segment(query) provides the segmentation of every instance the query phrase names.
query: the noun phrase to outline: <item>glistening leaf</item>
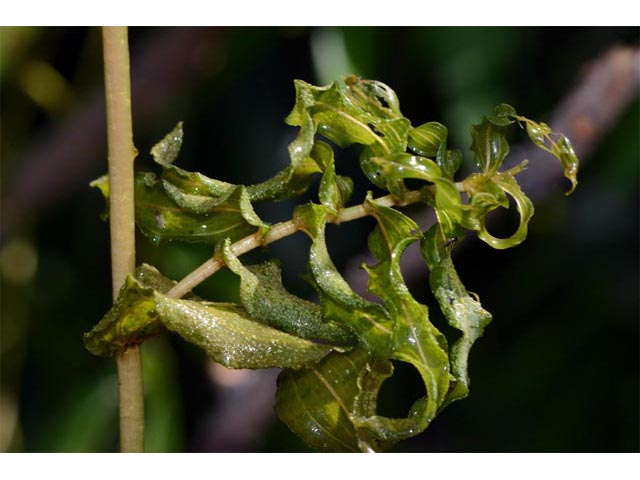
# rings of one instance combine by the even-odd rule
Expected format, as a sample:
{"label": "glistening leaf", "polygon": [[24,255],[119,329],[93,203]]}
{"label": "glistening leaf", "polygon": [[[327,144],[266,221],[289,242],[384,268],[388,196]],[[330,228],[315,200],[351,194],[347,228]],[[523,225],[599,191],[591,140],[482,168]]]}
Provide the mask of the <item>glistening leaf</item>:
{"label": "glistening leaf", "polygon": [[560,160],[564,170],[564,176],[571,181],[571,189],[565,193],[568,195],[574,191],[577,185],[577,174],[579,165],[579,161],[570,141],[565,135],[559,133],[553,132],[549,126],[542,122],[539,123],[522,116],[514,115],[517,120],[525,124],[528,135],[534,144],[544,150],[550,153]]}
{"label": "glistening leaf", "polygon": [[427,158],[404,153],[400,153],[381,157],[371,157],[361,162],[364,173],[371,179],[375,179],[376,184],[396,195],[401,195],[404,191],[404,185],[401,181],[402,179],[411,178],[419,179],[430,182],[434,182],[442,177],[442,172],[438,165],[433,161]]}
{"label": "glistening leaf", "polygon": [[505,137],[504,126],[498,125],[485,117],[480,125],[472,125],[471,132],[473,141],[471,148],[475,155],[475,163],[482,172],[489,174],[493,174],[497,172],[501,166],[504,159],[509,151],[509,146]]}
{"label": "glistening leaf", "polygon": [[[329,450],[351,450],[356,444],[362,451],[387,449],[400,440],[417,434],[424,430],[435,416],[444,401],[451,379],[445,337],[429,322],[427,308],[413,299],[400,274],[399,260],[405,248],[421,237],[419,228],[413,221],[396,210],[376,204],[369,196],[364,206],[379,224],[369,238],[369,247],[380,263],[366,269],[369,274],[369,290],[384,300],[384,307],[366,301],[352,291],[336,270],[328,256],[324,236],[327,209],[312,204],[299,208],[296,217],[298,225],[313,239],[310,255],[311,276],[320,293],[324,316],[352,327],[369,353],[367,358],[359,357],[359,361],[346,362],[345,358],[358,353],[334,354],[318,366],[312,366],[295,373],[283,373],[279,383],[279,412],[288,425],[314,447]],[[424,381],[427,395],[415,402],[407,418],[389,418],[377,415],[376,399],[381,383],[393,372],[389,359],[405,361],[415,366]],[[298,414],[290,416],[285,410],[292,406]],[[294,403],[289,397],[295,392],[298,396]]]}
{"label": "glistening leaf", "polygon": [[164,181],[165,185],[171,185],[174,190],[180,190],[182,193],[217,199],[228,195],[236,186],[232,184],[213,179],[196,172],[189,172],[174,165],[174,162],[177,158],[183,142],[183,125],[180,121],[177,126],[150,150],[155,162],[163,167],[162,177]]}
{"label": "glistening leaf", "polygon": [[482,307],[479,301],[474,298],[467,292],[458,275],[453,264],[451,254],[455,242],[445,236],[439,225],[433,225],[421,241],[421,252],[427,263],[430,270],[429,282],[433,293],[448,323],[463,333],[452,345],[449,354],[452,374],[454,379],[444,402],[443,407],[452,401],[466,397],[469,391],[468,359],[470,350],[474,342],[482,335],[485,328],[491,321],[491,314]]}
{"label": "glistening leaf", "polygon": [[294,213],[294,219],[299,229],[306,233],[312,240],[309,256],[310,279],[320,295],[323,318],[345,326],[354,332],[358,337],[361,343],[372,351],[381,352],[388,351],[392,332],[390,320],[384,308],[380,305],[366,300],[352,290],[348,284],[340,274],[330,258],[325,239],[325,229],[328,211],[326,207],[314,204],[306,204],[297,207]]}
{"label": "glistening leaf", "polygon": [[383,451],[391,447],[395,441],[389,441],[372,435],[367,426],[360,424],[360,419],[373,417],[377,409],[377,399],[381,383],[393,373],[393,366],[390,361],[374,358],[362,349],[355,349],[346,353],[333,352],[317,364],[308,366],[298,371],[284,370],[278,378],[275,409],[281,419],[312,448],[327,452]]}
{"label": "glistening leaf", "polygon": [[318,164],[322,166],[323,173],[320,184],[318,195],[321,203],[333,213],[337,213],[338,209],[343,208],[346,204],[353,191],[353,181],[348,177],[336,174],[333,150],[327,143],[320,141],[316,141],[311,154]]}
{"label": "glistening leaf", "polygon": [[427,307],[414,299],[403,280],[400,268],[400,258],[408,245],[421,238],[420,230],[413,220],[394,209],[380,205],[368,198],[366,204],[378,224],[369,238],[369,248],[379,261],[377,265],[365,268],[369,274],[369,290],[383,300],[393,322],[392,358],[413,364],[420,374],[426,387],[427,397],[414,404],[410,421],[395,424],[390,419],[381,424],[393,430],[398,439],[423,431],[435,416],[446,395],[450,380],[447,342],[444,336],[430,323]]}
{"label": "glistening leaf", "polygon": [[530,199],[526,196],[513,176],[507,173],[502,173],[493,176],[493,182],[515,200],[517,209],[519,214],[519,225],[513,235],[507,238],[496,238],[487,231],[484,218],[480,221],[482,222],[478,237],[496,249],[504,249],[513,247],[523,242],[526,238],[528,230],[528,224],[534,213],[534,207]]}
{"label": "glistening leaf", "polygon": [[243,306],[252,318],[259,319],[262,323],[292,334],[298,337],[321,343],[346,346],[355,344],[357,340],[351,331],[345,327],[334,322],[323,322],[320,306],[300,298],[286,291],[282,284],[280,267],[274,260],[262,264],[245,267],[233,253],[227,240],[224,245],[223,250],[224,259],[227,266],[240,277],[240,298]]}
{"label": "glistening leaf", "polygon": [[413,129],[409,132],[408,143],[409,148],[418,155],[425,157],[435,157],[442,144],[446,142],[448,132],[445,126],[438,122],[429,122]]}
{"label": "glistening leaf", "polygon": [[131,345],[142,343],[147,338],[167,329],[178,334],[188,341],[202,348],[212,360],[231,368],[265,368],[269,367],[296,368],[319,361],[332,349],[328,346],[317,344],[264,325],[252,319],[242,307],[230,304],[217,304],[203,301],[171,298],[161,292],[173,285],[150,266],[143,266],[138,271],[138,279],[128,276],[115,304],[96,327],[84,336],[86,349],[97,355],[111,356]]}
{"label": "glistening leaf", "polygon": [[285,121],[290,125],[301,126],[304,130],[310,118],[313,122],[315,131],[343,148],[355,143],[365,145],[361,155],[361,163],[373,156],[382,156],[404,152],[406,148],[408,134],[411,126],[409,121],[403,117],[399,109],[399,103],[395,94],[389,87],[379,82],[374,82],[353,76],[349,76],[326,87],[317,87],[296,79],[296,105]]}
{"label": "glistening leaf", "polygon": [[[136,223],[140,229],[153,243],[157,244],[163,241],[177,240],[215,244],[227,238],[236,240],[267,227],[260,219],[254,211],[245,188],[242,186],[234,187],[222,197],[215,198],[187,193],[183,190],[177,189],[160,181],[151,173],[137,173],[135,180],[135,215]],[[99,179],[92,184],[99,188],[104,195],[108,195],[108,181]]]}

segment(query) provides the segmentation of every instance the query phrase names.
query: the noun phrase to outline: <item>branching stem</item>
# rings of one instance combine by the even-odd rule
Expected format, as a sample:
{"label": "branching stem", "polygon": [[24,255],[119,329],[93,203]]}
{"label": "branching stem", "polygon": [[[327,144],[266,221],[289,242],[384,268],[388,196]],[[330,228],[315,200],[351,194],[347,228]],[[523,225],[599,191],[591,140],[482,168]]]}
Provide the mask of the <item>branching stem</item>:
{"label": "branching stem", "polygon": [[[291,235],[298,231],[298,227],[293,220],[275,224],[265,236],[258,232],[237,241],[231,245],[231,250],[237,257],[260,246],[264,246]],[[214,256],[206,261],[186,276],[166,294],[175,298],[180,298],[188,293],[198,285],[225,266],[224,260],[218,256]],[[337,214],[327,219],[331,223],[338,224],[362,218],[369,215],[364,203],[339,210]],[[400,198],[388,195],[374,199],[378,203],[387,207],[408,205],[420,201],[422,197],[420,191],[408,191]]]}

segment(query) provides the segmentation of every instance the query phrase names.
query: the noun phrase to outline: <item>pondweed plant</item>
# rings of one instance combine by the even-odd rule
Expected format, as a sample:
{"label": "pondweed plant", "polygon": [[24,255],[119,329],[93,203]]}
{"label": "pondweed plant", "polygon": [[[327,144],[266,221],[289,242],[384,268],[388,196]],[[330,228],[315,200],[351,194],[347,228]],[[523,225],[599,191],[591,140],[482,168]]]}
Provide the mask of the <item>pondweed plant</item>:
{"label": "pondweed plant", "polygon": [[[468,231],[498,250],[516,246],[525,239],[534,208],[515,178],[526,166],[526,160],[516,167],[500,171],[509,149],[505,134],[509,128],[524,128],[533,143],[558,158],[574,190],[579,162],[567,137],[552,132],[548,126],[519,115],[514,108],[503,103],[470,130],[477,172],[455,181],[463,155],[447,146],[447,127],[434,121],[414,127],[401,113],[396,93],[384,83],[349,76],[322,88],[296,79],[296,103],[285,123],[300,129],[288,148],[291,164],[270,179],[254,185],[234,185],[175,166],[183,137],[181,123],[150,151],[161,173],[138,172],[135,177],[135,220],[141,232],[153,242],[176,241],[208,243],[212,248],[212,257],[178,283],[164,277],[157,269],[144,263],[128,276],[111,311],[84,337],[86,347],[95,355],[114,356],[167,330],[202,348],[212,360],[230,368],[282,367],[274,406],[280,418],[311,447],[323,451],[384,451],[406,438],[422,433],[441,410],[469,393],[468,361],[470,349],[492,319],[475,295],[467,292],[452,263],[452,251]],[[368,247],[378,263],[363,266],[368,275],[368,289],[380,302],[369,301],[353,291],[333,263],[325,240],[326,224],[346,222],[370,215],[378,223],[368,237]],[[319,295],[319,305],[295,296],[283,288],[278,261],[246,266],[238,257],[252,249],[269,244],[299,231],[311,238],[307,278]],[[399,263],[405,248],[417,241],[430,272],[429,284],[447,322],[461,333],[454,341],[448,340],[430,321],[427,307],[415,300],[404,282]],[[382,383],[393,374],[393,361],[407,362],[417,368],[427,394],[413,403],[407,418],[389,418],[378,414],[377,399]],[[354,181],[337,173],[332,144],[343,149],[353,144],[363,145],[359,160],[364,176],[389,194],[375,198],[371,194],[350,204]],[[224,266],[239,277],[239,304],[209,302],[190,293],[195,286]],[[314,175],[320,175],[317,201],[296,206],[289,221],[271,225],[255,214],[254,203],[298,197],[308,189]],[[509,208],[509,196],[514,200],[520,219],[514,235],[498,239],[487,231],[487,214],[500,207]],[[400,207],[420,202],[434,209],[437,222],[425,232]],[[92,182],[109,199],[110,183],[106,176]],[[406,179],[419,188],[408,189]]]}

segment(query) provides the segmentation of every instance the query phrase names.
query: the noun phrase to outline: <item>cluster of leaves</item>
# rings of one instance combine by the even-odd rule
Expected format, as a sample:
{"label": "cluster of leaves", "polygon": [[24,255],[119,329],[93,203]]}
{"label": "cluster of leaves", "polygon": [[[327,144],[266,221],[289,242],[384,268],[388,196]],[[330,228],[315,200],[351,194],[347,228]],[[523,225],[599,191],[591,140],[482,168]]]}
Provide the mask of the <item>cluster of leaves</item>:
{"label": "cluster of leaves", "polygon": [[[524,126],[532,141],[558,158],[574,190],[578,161],[567,138],[552,132],[547,125],[519,116],[513,108],[503,104],[472,129],[472,151],[479,171],[456,183],[454,177],[461,164],[462,154],[447,147],[447,128],[436,121],[413,127],[400,111],[398,98],[391,88],[379,82],[348,77],[321,88],[296,80],[296,103],[286,122],[301,129],[289,148],[291,164],[271,179],[253,186],[233,185],[174,166],[183,138],[180,124],[150,152],[163,171],[159,178],[153,173],[136,174],[136,224],[152,241],[181,240],[213,244],[215,255],[240,278],[240,304],[212,303],[193,296],[177,300],[166,293],[175,284],[146,264],[125,282],[116,304],[93,330],[85,335],[85,344],[92,353],[109,356],[168,329],[204,349],[213,360],[232,368],[282,367],[275,404],[280,418],[312,447],[324,451],[379,451],[391,448],[396,442],[422,432],[446,405],[469,394],[468,359],[471,347],[492,318],[475,297],[467,292],[452,263],[452,249],[468,230],[493,247],[501,250],[523,242],[534,207],[514,178],[527,163],[506,171],[499,170],[509,150],[505,132],[513,124]],[[423,233],[413,219],[367,194],[362,210],[378,222],[367,243],[378,263],[364,267],[369,276],[368,290],[381,300],[373,303],[354,292],[333,264],[325,240],[325,224],[337,221],[353,190],[352,179],[336,174],[332,145],[316,137],[321,136],[342,148],[355,144],[363,145],[359,160],[363,172],[374,185],[389,192],[395,206],[419,200],[434,208],[438,222]],[[282,285],[279,265],[274,261],[246,267],[234,254],[231,243],[251,234],[265,235],[271,227],[255,214],[253,202],[296,197],[308,189],[313,174],[321,174],[317,203],[300,204],[293,213],[295,228],[311,237],[308,278],[320,296],[319,305],[292,295]],[[405,248],[417,241],[430,271],[429,284],[448,323],[462,334],[451,344],[429,320],[428,308],[413,298],[402,277],[399,262]],[[393,374],[393,360],[413,364],[424,383],[425,395],[414,403],[407,418],[388,418],[377,414],[377,396],[383,382]],[[514,199],[520,218],[519,226],[510,238],[496,238],[486,230],[485,219],[490,210],[509,207],[508,195]],[[108,180],[104,177],[94,182],[108,200]],[[420,190],[408,190],[405,179],[423,181]]]}

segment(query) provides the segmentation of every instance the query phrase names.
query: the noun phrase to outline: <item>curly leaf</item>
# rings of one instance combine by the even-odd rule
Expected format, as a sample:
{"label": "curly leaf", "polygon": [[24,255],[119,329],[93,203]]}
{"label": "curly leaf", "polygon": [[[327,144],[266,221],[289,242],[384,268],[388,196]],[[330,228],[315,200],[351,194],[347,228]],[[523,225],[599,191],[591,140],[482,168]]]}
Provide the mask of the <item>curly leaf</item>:
{"label": "curly leaf", "polygon": [[271,199],[280,200],[293,197],[305,192],[309,187],[311,176],[316,173],[324,171],[321,167],[323,159],[317,160],[321,152],[314,148],[315,126],[310,116],[306,114],[299,125],[301,129],[295,139],[289,144],[288,149],[291,161],[290,165],[270,179],[248,187],[249,194],[254,201]]}
{"label": "curly leaf", "polygon": [[453,180],[455,174],[458,170],[462,162],[462,153],[458,150],[445,150],[447,151],[440,150],[436,157],[436,161],[441,168],[448,179]]}
{"label": "curly leaf", "polygon": [[438,165],[433,161],[427,158],[404,153],[400,153],[383,157],[371,157],[362,161],[362,167],[365,173],[377,185],[387,190],[396,195],[401,195],[404,191],[404,185],[400,180],[407,178],[413,178],[427,181],[434,182],[442,177],[442,172]]}
{"label": "curly leaf", "polygon": [[128,276],[117,300],[112,308],[92,331],[84,334],[85,347],[96,355],[111,356],[131,345],[140,344],[147,338],[167,329],[178,334],[188,341],[202,348],[212,360],[231,368],[265,368],[269,367],[298,368],[318,361],[330,351],[330,347],[314,343],[264,325],[253,319],[239,306],[184,299],[175,299],[162,294],[174,283],[165,279],[158,281],[161,276],[153,267],[143,266],[138,271],[137,279]]}
{"label": "curly leaf", "polygon": [[395,435],[401,437],[418,433],[424,430],[436,414],[446,395],[450,380],[447,342],[445,338],[429,321],[427,307],[419,303],[413,298],[404,282],[400,269],[400,258],[408,245],[421,238],[420,230],[413,220],[394,209],[380,205],[368,198],[366,203],[378,224],[369,238],[369,249],[380,262],[373,267],[366,267],[369,277],[369,290],[383,300],[393,321],[392,358],[404,361],[414,365],[422,377],[427,393],[427,399],[416,402],[410,422],[405,422],[401,427],[386,420],[386,428],[396,428]]}
{"label": "curly leaf", "polygon": [[150,150],[155,162],[163,168],[162,176],[165,185],[172,185],[174,190],[180,190],[184,194],[189,194],[207,197],[219,198],[227,195],[236,188],[236,185],[210,178],[197,172],[189,172],[174,165],[182,145],[184,132],[183,131],[182,122],[178,122],[177,126]]}
{"label": "curly leaf", "polygon": [[[370,358],[360,358],[360,364],[345,362],[344,355],[359,355],[355,353],[329,356],[323,364],[293,373],[283,373],[278,394],[281,414],[288,425],[314,447],[329,450],[352,450],[357,445],[363,451],[386,449],[402,439],[418,434],[426,428],[444,401],[451,379],[445,337],[429,322],[427,308],[415,301],[409,292],[400,273],[399,260],[406,246],[422,237],[419,228],[412,220],[393,209],[376,204],[369,196],[364,205],[379,223],[369,238],[369,248],[380,261],[375,267],[365,267],[369,274],[369,290],[385,301],[385,307],[365,301],[348,287],[329,259],[324,238],[326,209],[310,204],[298,210],[297,222],[313,241],[310,253],[311,275],[320,293],[325,316],[333,315],[335,319],[351,326],[369,352]],[[377,415],[376,397],[383,380],[392,374],[390,359],[405,361],[415,366],[425,383],[427,396],[415,402],[407,418],[388,418]],[[297,393],[296,406],[298,414],[292,417],[285,412],[293,392]]]}
{"label": "curly leaf", "polygon": [[215,244],[228,237],[235,240],[255,232],[260,228],[266,228],[266,226],[255,213],[245,188],[241,186],[236,187],[224,197],[214,199],[186,193],[180,190],[167,189],[165,184],[156,180],[154,175],[142,173],[136,176],[135,190],[136,198],[136,222],[142,232],[155,243],[165,240],[179,240]]}
{"label": "curly leaf", "polygon": [[510,105],[506,104],[498,104],[494,110],[494,114],[486,117],[489,122],[495,125],[504,127],[512,124],[515,122],[514,118],[516,114],[516,110]]}
{"label": "curly leaf", "polygon": [[346,204],[353,191],[353,181],[348,177],[336,174],[333,150],[327,143],[320,141],[316,141],[313,148],[312,155],[316,162],[321,165],[324,172],[321,179],[318,195],[321,203],[329,209],[332,213],[336,213],[338,209],[343,208]]}
{"label": "curly leaf", "polygon": [[[536,146],[550,153],[560,160],[564,170],[564,175],[571,183],[571,189],[565,195],[570,195],[575,189],[577,185],[577,175],[579,164],[579,160],[575,152],[569,139],[564,135],[552,131],[548,125],[542,122],[535,122],[525,117],[513,114],[514,118],[525,123],[528,136]],[[553,140],[555,136],[558,140]]]}
{"label": "curly leaf", "polygon": [[380,305],[366,300],[354,292],[338,271],[331,259],[328,252],[325,239],[326,218],[328,213],[328,208],[314,204],[306,204],[297,207],[294,213],[294,219],[299,229],[306,233],[312,240],[309,256],[310,279],[320,296],[323,318],[341,324],[355,332],[362,343],[373,351],[382,352],[388,349],[391,336],[391,322],[384,308]]}
{"label": "curly leaf", "polygon": [[[303,125],[297,137],[289,146],[289,152],[291,159],[291,164],[266,181],[246,187],[251,202],[267,200],[281,200],[302,194],[308,189],[313,175],[325,171],[321,167],[321,163],[314,158],[314,142],[315,128],[311,119]],[[196,172],[190,172],[173,165],[181,146],[183,137],[182,123],[180,122],[166,137],[153,147],[151,151],[155,161],[163,168],[162,178],[167,189],[174,191],[179,191],[183,194],[189,194],[201,196],[203,201],[215,202],[226,196],[238,186],[211,178]]]}
{"label": "curly leaf", "polygon": [[[156,245],[162,241],[183,240],[181,241],[215,244],[228,237],[235,240],[254,233],[260,229],[265,230],[269,227],[262,222],[254,211],[244,187],[235,187],[223,197],[215,198],[187,193],[163,181],[159,181],[153,173],[138,172],[135,178],[135,220],[142,233]],[[104,176],[93,181],[90,185],[99,189],[105,198],[108,209],[109,189],[108,177]]]}
{"label": "curly leaf", "polygon": [[361,413],[370,415],[372,406],[374,411],[378,388],[371,388],[363,395],[360,379],[372,360],[364,349],[355,349],[350,352],[329,354],[319,363],[297,371],[285,370],[279,375],[275,409],[278,415],[287,425],[311,447],[317,450],[328,452],[355,452],[360,450],[357,431],[353,421],[356,405],[356,399],[367,398],[357,402],[370,410],[360,407]]}
{"label": "curly leaf", "polygon": [[366,114],[368,118],[372,116],[350,102],[346,85],[342,82],[335,82],[329,86],[321,87],[314,86],[301,80],[295,80],[296,96],[296,104],[291,112],[285,120],[288,125],[304,127],[309,117],[314,122],[315,130],[338,145],[343,148],[355,143],[368,144],[375,142],[378,138],[362,117]]}
{"label": "curly leaf", "polygon": [[348,329],[334,322],[323,322],[320,307],[314,303],[302,299],[286,291],[282,283],[280,269],[276,261],[271,261],[249,267],[245,267],[230,249],[230,241],[224,243],[223,252],[225,263],[241,279],[240,288],[240,297],[242,304],[252,318],[257,318],[263,323],[301,338],[311,340],[317,343],[323,343],[346,346],[355,344],[356,338]]}
{"label": "curly leaf", "polygon": [[411,130],[409,134],[409,141],[408,146],[410,150],[418,155],[425,157],[433,157],[444,174],[448,179],[452,180],[462,161],[462,155],[460,151],[456,150],[447,150],[447,141],[448,129],[443,125],[437,122],[429,122]]}
{"label": "curly leaf", "polygon": [[409,148],[418,155],[425,157],[435,157],[443,144],[446,144],[448,132],[447,128],[438,122],[429,122],[413,129],[409,132],[408,143]]}
{"label": "curly leaf", "polygon": [[479,169],[485,173],[489,174],[493,174],[497,172],[509,151],[509,145],[504,134],[504,127],[493,122],[486,117],[484,117],[482,124],[471,126],[472,144],[471,148],[475,156],[475,162]]}
{"label": "curly leaf", "polygon": [[411,127],[410,122],[402,116],[395,93],[387,86],[381,83],[364,80],[354,76],[349,76],[328,86],[317,87],[299,80],[295,80],[296,92],[296,105],[285,121],[290,125],[303,127],[310,117],[313,121],[317,132],[343,148],[355,143],[365,145],[361,155],[361,163],[372,156],[382,156],[404,152],[406,148],[408,134]]}
{"label": "curly leaf", "polygon": [[517,209],[520,217],[519,222],[519,226],[512,236],[504,239],[493,237],[487,230],[485,225],[484,216],[481,220],[481,227],[477,237],[497,249],[504,249],[513,247],[523,242],[526,238],[528,230],[528,224],[534,213],[534,207],[530,199],[526,196],[513,176],[507,173],[502,173],[494,176],[492,180],[496,185],[515,200]]}
{"label": "curly leaf", "polygon": [[468,359],[470,350],[474,342],[482,335],[484,330],[491,320],[491,314],[482,308],[481,304],[467,292],[458,275],[452,262],[451,253],[455,242],[445,236],[439,225],[433,225],[421,242],[420,248],[430,270],[429,278],[431,289],[448,323],[463,333],[453,344],[450,350],[451,375],[455,378],[444,402],[443,407],[452,401],[466,397],[469,391]]}
{"label": "curly leaf", "polygon": [[84,334],[83,338],[85,347],[92,353],[99,356],[112,356],[122,351],[128,346],[140,344],[146,339],[165,331],[154,309],[154,302],[149,293],[156,288],[164,293],[172,287],[171,281],[162,277],[157,270],[148,265],[143,265],[136,270],[136,279],[130,276],[127,277],[118,297],[112,308],[90,332]]}

